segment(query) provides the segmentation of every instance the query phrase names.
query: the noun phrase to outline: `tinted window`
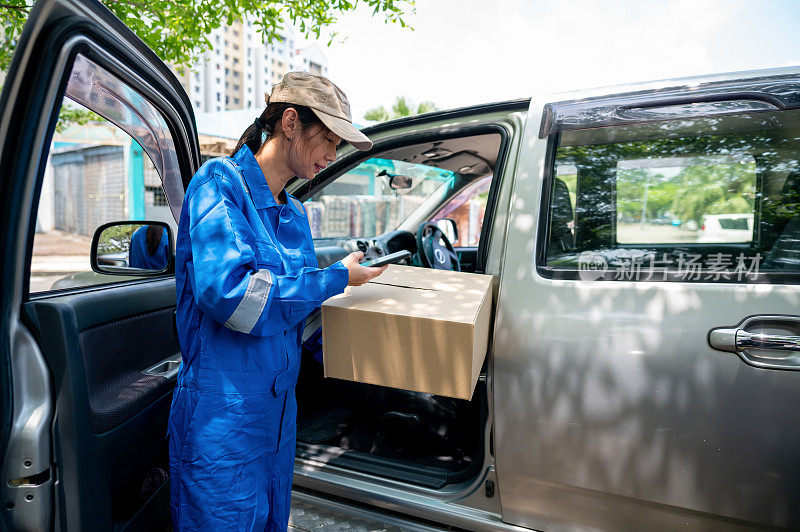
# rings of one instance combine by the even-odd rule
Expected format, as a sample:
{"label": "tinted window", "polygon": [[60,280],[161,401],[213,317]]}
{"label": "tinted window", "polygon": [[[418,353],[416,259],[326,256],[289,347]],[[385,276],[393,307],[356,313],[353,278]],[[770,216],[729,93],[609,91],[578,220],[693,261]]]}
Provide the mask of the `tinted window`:
{"label": "tinted window", "polygon": [[800,114],[794,110],[675,120],[564,132],[553,139],[557,144],[550,186],[548,235],[544,252],[545,271],[571,271],[585,279],[716,281],[741,282],[756,280],[759,272],[800,271],[800,161]]}

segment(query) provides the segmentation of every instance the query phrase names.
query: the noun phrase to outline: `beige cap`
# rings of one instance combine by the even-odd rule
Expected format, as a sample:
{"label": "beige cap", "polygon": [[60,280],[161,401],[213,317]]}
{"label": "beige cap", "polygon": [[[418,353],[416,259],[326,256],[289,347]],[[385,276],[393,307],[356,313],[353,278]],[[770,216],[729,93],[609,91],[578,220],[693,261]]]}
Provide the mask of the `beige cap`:
{"label": "beige cap", "polygon": [[358,149],[364,151],[369,150],[372,146],[372,141],[352,125],[352,121],[349,103],[347,97],[338,87],[325,77],[304,72],[287,72],[281,82],[274,86],[271,93],[266,99],[267,103],[281,102],[302,105],[310,108],[331,131]]}

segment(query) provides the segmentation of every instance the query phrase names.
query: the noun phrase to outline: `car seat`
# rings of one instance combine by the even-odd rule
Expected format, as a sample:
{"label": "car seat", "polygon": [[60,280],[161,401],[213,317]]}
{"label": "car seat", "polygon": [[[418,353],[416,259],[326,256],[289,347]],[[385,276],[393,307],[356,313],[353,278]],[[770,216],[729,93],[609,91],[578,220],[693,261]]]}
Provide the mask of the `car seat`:
{"label": "car seat", "polygon": [[785,211],[791,212],[791,217],[784,227],[780,235],[762,262],[761,269],[778,270],[800,270],[800,171],[795,171],[788,175],[782,187],[781,208]]}
{"label": "car seat", "polygon": [[550,225],[550,237],[548,247],[548,256],[553,257],[574,250],[575,246],[575,241],[573,231],[568,225],[574,221],[574,216],[568,188],[565,182],[555,177],[553,183],[552,203]]}

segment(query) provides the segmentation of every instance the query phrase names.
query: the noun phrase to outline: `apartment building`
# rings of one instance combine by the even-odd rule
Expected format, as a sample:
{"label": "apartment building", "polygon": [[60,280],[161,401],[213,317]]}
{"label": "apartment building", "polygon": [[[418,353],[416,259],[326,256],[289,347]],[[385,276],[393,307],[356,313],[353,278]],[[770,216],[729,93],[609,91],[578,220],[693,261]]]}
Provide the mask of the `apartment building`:
{"label": "apartment building", "polygon": [[265,44],[257,26],[250,21],[236,21],[232,25],[220,27],[209,36],[213,48],[204,53],[193,67],[182,73],[175,71],[192,103],[195,113],[213,113],[231,110],[258,109],[264,105],[264,94],[269,92],[274,84],[280,81],[287,71],[302,70],[323,75],[328,74],[328,64],[325,55],[316,44],[302,49],[297,49],[294,34],[286,29],[281,35],[281,39]]}

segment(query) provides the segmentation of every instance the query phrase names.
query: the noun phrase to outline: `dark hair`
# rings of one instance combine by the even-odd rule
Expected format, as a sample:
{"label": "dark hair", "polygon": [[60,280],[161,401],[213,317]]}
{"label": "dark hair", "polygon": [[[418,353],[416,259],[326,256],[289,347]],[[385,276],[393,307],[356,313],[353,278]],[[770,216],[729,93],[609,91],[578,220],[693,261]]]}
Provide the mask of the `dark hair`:
{"label": "dark hair", "polygon": [[146,241],[147,251],[150,256],[154,255],[158,249],[160,243],[162,238],[164,228],[162,226],[152,225],[148,225],[146,232]]}
{"label": "dark hair", "polygon": [[244,132],[230,155],[233,156],[240,150],[243,145],[247,145],[254,155],[259,150],[262,144],[262,131],[267,134],[267,141],[274,134],[276,125],[279,123],[285,110],[289,108],[294,108],[298,115],[299,122],[302,127],[304,132],[307,132],[309,127],[318,124],[322,123],[315,113],[309,108],[302,105],[280,102],[268,104],[257,120],[263,124],[263,129],[259,129],[254,121]]}

